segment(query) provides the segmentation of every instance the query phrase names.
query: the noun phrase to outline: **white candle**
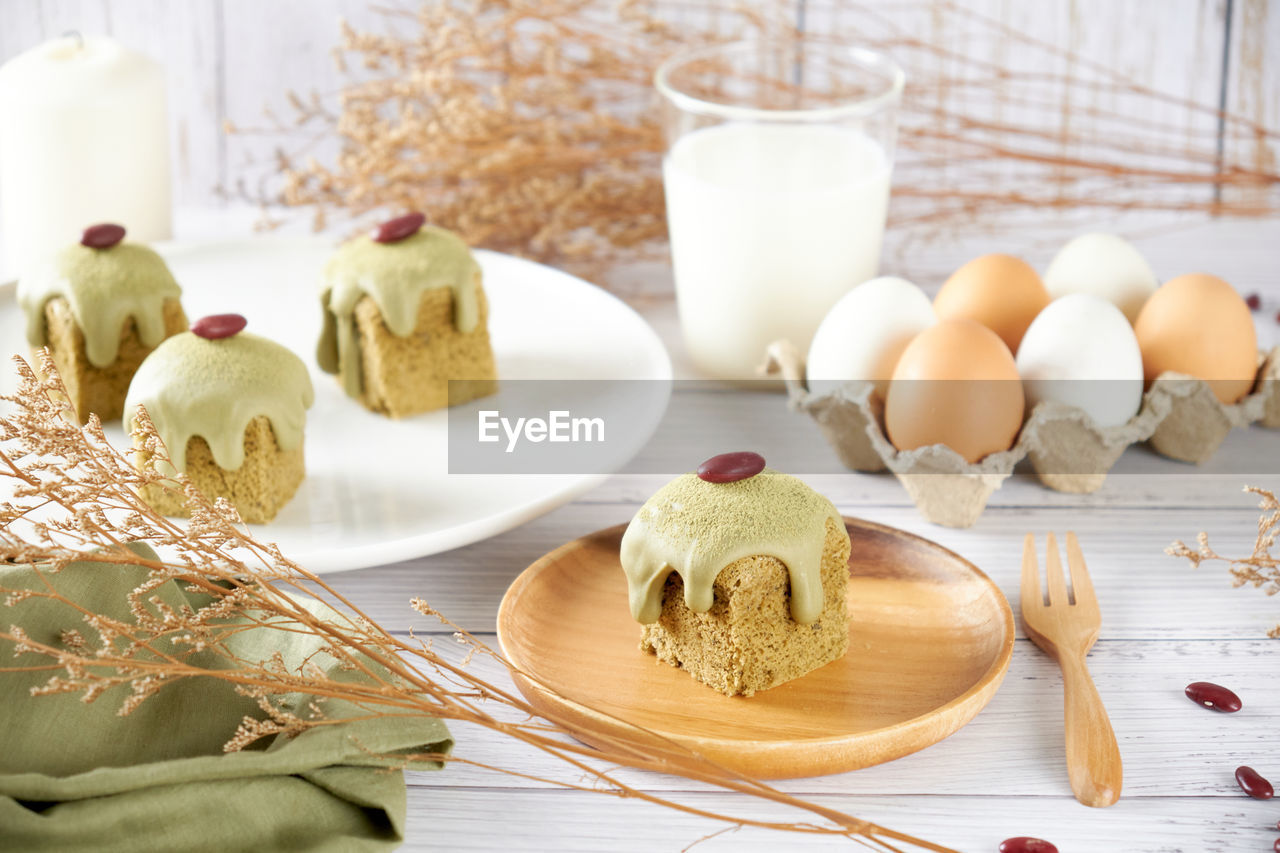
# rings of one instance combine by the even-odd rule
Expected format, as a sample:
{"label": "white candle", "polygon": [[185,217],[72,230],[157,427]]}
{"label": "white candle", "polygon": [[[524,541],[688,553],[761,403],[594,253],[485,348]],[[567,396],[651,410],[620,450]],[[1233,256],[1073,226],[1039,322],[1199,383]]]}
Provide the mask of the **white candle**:
{"label": "white candle", "polygon": [[0,66],[0,234],[7,272],[16,273],[78,239],[85,226],[109,221],[126,226],[130,241],[166,240],[171,234],[171,186],[165,76],[158,64],[106,37],[71,35],[39,45]]}
{"label": "white candle", "polygon": [[785,337],[804,352],[823,317],[842,295],[878,271],[889,190],[890,162],[880,144],[858,130],[820,124],[777,125],[731,122],[694,131],[679,138],[664,160],[664,178],[679,315],[689,353],[702,370],[725,379],[752,379],[769,343]]}

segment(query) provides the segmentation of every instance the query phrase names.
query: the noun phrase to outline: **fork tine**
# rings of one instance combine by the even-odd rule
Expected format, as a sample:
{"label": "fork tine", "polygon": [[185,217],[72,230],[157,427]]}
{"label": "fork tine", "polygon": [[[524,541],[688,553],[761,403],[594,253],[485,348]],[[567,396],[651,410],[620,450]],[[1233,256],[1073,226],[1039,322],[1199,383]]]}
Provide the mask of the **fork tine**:
{"label": "fork tine", "polygon": [[1021,607],[1025,611],[1029,604],[1038,607],[1043,606],[1043,599],[1040,586],[1039,573],[1035,549],[1035,540],[1033,534],[1029,533],[1025,536],[1021,578]]}
{"label": "fork tine", "polygon": [[1074,532],[1069,531],[1066,537],[1067,557],[1071,575],[1073,592],[1077,604],[1096,604],[1096,597],[1088,570],[1077,538]]}
{"label": "fork tine", "polygon": [[1057,541],[1053,533],[1047,534],[1046,557],[1048,600],[1050,606],[1061,607],[1071,604],[1068,597],[1066,583]]}

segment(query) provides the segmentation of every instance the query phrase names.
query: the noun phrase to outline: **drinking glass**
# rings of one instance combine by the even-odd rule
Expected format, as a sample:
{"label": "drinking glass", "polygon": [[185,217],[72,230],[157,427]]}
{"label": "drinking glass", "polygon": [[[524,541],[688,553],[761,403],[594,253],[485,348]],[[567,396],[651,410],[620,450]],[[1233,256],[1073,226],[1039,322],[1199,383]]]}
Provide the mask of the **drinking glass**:
{"label": "drinking glass", "polygon": [[886,56],[871,50],[811,38],[739,42],[685,51],[666,60],[655,73],[655,84],[662,97],[667,149],[662,166],[678,308],[683,335],[692,360],[706,374],[728,380],[752,379],[768,344],[783,337],[805,351],[822,317],[843,294],[878,272],[888,199],[898,112],[904,80],[903,71]]}

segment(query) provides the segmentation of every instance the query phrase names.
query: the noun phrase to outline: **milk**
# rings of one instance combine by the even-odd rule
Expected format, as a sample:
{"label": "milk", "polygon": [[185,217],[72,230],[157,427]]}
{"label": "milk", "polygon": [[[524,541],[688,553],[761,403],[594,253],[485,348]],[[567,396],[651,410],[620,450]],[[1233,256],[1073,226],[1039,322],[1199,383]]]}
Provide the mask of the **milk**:
{"label": "milk", "polygon": [[696,364],[709,374],[726,379],[752,379],[769,342],[785,337],[804,352],[825,313],[847,290],[877,274],[889,192],[890,164],[882,148],[864,133],[839,126],[729,122],[686,133],[675,142],[664,161],[664,177],[679,314],[687,347]]}

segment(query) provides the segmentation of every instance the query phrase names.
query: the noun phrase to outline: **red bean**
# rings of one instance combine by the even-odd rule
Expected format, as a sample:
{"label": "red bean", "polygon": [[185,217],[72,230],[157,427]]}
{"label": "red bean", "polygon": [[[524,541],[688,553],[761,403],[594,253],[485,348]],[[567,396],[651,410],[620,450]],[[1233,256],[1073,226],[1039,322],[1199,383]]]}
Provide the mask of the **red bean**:
{"label": "red bean", "polygon": [[390,220],[377,227],[371,236],[375,242],[384,243],[396,242],[407,238],[418,232],[425,222],[425,216],[419,212],[414,212]]}
{"label": "red bean", "polygon": [[1273,849],[1276,853],[1280,853],[1280,839],[1278,839],[1274,842]]}
{"label": "red bean", "polygon": [[998,849],[999,853],[1058,853],[1058,848],[1052,843],[1042,839],[1033,837],[1021,836],[1008,838],[1002,841]]}
{"label": "red bean", "polygon": [[1257,311],[1261,306],[1261,298],[1259,294],[1255,293],[1251,293],[1246,297],[1245,302],[1251,311]]}
{"label": "red bean", "polygon": [[755,452],[732,452],[715,456],[703,462],[697,469],[697,476],[705,481],[713,483],[730,483],[750,478],[761,472],[765,467],[765,459]]}
{"label": "red bean", "polygon": [[1227,688],[1210,682],[1193,682],[1185,687],[1185,695],[1198,705],[1218,711],[1228,713],[1239,711],[1243,707],[1240,699],[1234,692]]}
{"label": "red bean", "polygon": [[96,249],[105,249],[113,247],[122,241],[126,234],[125,228],[117,224],[103,223],[90,226],[84,230],[80,241],[81,245]]}
{"label": "red bean", "polygon": [[236,314],[207,315],[194,322],[190,328],[191,332],[206,339],[213,340],[230,337],[242,331],[247,326],[247,320],[242,315]]}
{"label": "red bean", "polygon": [[1278,324],[1280,324],[1280,312],[1277,312],[1275,319]]}
{"label": "red bean", "polygon": [[1238,784],[1243,791],[1251,797],[1257,799],[1271,799],[1274,795],[1274,789],[1271,783],[1249,766],[1239,766],[1235,772],[1235,777]]}

